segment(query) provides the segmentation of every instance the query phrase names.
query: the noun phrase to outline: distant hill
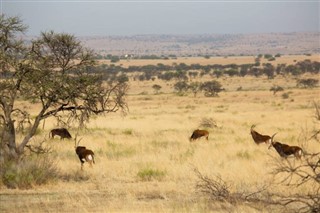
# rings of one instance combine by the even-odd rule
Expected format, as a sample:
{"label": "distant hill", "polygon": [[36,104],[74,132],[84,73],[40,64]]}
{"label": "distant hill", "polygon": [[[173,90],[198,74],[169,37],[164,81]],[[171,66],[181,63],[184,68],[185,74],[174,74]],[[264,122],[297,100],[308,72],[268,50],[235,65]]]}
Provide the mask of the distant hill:
{"label": "distant hill", "polygon": [[148,55],[167,56],[171,55],[178,56],[202,56],[207,55],[214,56],[237,55],[278,54],[311,54],[320,53],[320,32],[306,32],[302,33],[276,33],[254,34],[215,34],[193,35],[146,35],[124,36],[106,36],[78,37],[86,46],[95,50],[98,54],[105,55],[109,54],[116,55],[124,55],[128,54],[139,55]]}

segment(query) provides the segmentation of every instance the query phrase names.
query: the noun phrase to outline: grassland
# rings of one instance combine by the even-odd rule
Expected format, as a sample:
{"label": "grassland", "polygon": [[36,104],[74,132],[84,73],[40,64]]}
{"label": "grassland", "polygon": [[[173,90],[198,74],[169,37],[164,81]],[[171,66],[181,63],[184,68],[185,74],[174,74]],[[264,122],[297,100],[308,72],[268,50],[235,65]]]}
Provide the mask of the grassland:
{"label": "grassland", "polygon": [[[295,88],[296,80],[291,77],[277,77],[269,81],[266,77],[256,78],[252,77],[240,78],[227,77],[219,79],[226,89],[219,97],[209,98],[199,94],[196,98],[191,94],[184,96],[178,96],[172,92],[172,83],[157,82],[130,82],[130,90],[127,99],[129,110],[126,115],[119,113],[109,114],[105,116],[93,117],[85,130],[69,129],[73,136],[78,132],[82,145],[95,151],[96,163],[92,168],[85,164],[84,171],[80,171],[80,163],[74,151],[74,141],[70,140],[48,139],[47,143],[52,149],[51,157],[55,159],[61,178],[44,186],[37,186],[28,190],[8,189],[0,185],[0,212],[281,212],[286,211],[280,207],[269,206],[262,203],[239,203],[232,205],[225,202],[213,201],[195,189],[198,179],[194,171],[195,167],[202,173],[209,176],[220,175],[230,186],[231,191],[253,191],[266,184],[270,185],[267,190],[289,195],[295,191],[308,191],[308,187],[297,187],[288,192],[286,187],[278,183],[281,177],[272,175],[274,164],[279,158],[277,153],[266,145],[255,145],[249,133],[251,124],[256,124],[259,132],[267,134],[278,132],[276,139],[291,145],[299,145],[309,152],[320,152],[320,145],[314,141],[305,143],[303,135],[317,127],[313,117],[314,113],[313,101],[319,101],[320,88],[308,89]],[[210,134],[208,142],[204,138],[190,144],[189,138],[193,130],[201,127],[201,123],[205,118],[214,120],[218,127],[208,128]],[[34,141],[49,137],[47,132],[57,124],[54,120],[48,119]],[[282,85],[285,90],[274,95],[269,90],[272,85]],[[155,95],[151,87],[157,83],[163,87],[160,94]],[[27,107],[36,111],[37,105]],[[289,97],[283,98],[282,93],[287,93]],[[294,159],[290,158],[293,163],[300,163]],[[236,90],[241,86],[242,91]]]}

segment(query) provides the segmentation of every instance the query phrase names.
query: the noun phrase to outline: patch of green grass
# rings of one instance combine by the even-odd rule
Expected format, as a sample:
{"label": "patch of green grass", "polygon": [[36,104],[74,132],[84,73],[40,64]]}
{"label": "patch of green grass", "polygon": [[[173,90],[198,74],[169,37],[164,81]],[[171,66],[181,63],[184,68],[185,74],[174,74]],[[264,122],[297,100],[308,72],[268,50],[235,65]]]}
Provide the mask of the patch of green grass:
{"label": "patch of green grass", "polygon": [[142,169],[137,173],[137,176],[140,180],[145,181],[157,180],[159,181],[163,179],[166,175],[166,172],[157,169],[149,168],[150,167]]}
{"label": "patch of green grass", "polygon": [[251,158],[251,156],[248,151],[240,151],[236,153],[236,156],[242,159],[246,159],[247,160]]}
{"label": "patch of green grass", "polygon": [[131,129],[126,129],[122,131],[122,134],[127,135],[133,135],[133,130]]}

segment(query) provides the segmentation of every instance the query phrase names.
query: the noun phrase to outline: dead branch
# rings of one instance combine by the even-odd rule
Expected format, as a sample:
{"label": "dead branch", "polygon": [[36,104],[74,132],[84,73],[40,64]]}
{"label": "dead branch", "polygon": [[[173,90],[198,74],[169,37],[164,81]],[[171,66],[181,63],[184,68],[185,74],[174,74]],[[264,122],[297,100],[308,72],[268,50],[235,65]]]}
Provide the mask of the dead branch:
{"label": "dead branch", "polygon": [[259,188],[252,192],[230,192],[230,185],[221,178],[223,177],[216,175],[213,177],[209,177],[201,174],[197,168],[193,170],[199,179],[196,185],[196,190],[207,195],[214,200],[228,202],[234,204],[237,202],[256,203],[260,203],[278,205],[278,203],[270,198],[271,196],[265,191],[271,186],[265,185]]}
{"label": "dead branch", "polygon": [[34,153],[38,155],[43,154],[47,154],[52,152],[51,147],[45,147],[44,144],[46,142],[45,138],[44,140],[39,143],[40,144],[34,145],[28,145],[24,146],[27,147],[30,151],[30,152]]}
{"label": "dead branch", "polygon": [[196,189],[202,193],[210,195],[210,197],[216,200],[223,201],[230,201],[231,199],[230,194],[229,187],[226,183],[220,176],[215,176],[214,179],[213,179],[201,174],[197,169],[194,169],[194,171],[199,179],[200,179],[196,185]]}

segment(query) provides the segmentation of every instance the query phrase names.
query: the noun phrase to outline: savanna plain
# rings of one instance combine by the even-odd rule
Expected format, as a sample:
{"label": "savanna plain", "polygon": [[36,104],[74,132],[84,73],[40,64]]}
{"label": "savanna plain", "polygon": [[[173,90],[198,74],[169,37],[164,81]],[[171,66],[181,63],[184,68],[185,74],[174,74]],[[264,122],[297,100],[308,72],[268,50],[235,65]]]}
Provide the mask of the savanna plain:
{"label": "savanna plain", "polygon": [[[276,140],[292,145],[300,146],[309,153],[320,152],[319,143],[314,140],[305,141],[309,131],[318,127],[314,119],[314,103],[319,101],[319,87],[309,89],[297,88],[295,76],[277,76],[273,79],[269,79],[265,76],[258,77],[228,77],[224,76],[217,79],[225,89],[216,97],[206,97],[200,93],[195,97],[192,93],[177,95],[172,89],[174,81],[151,80],[142,82],[129,80],[130,89],[127,97],[128,111],[124,113],[119,112],[91,118],[86,128],[80,130],[74,126],[69,127],[71,135],[81,139],[80,144],[94,151],[95,155],[95,163],[92,168],[86,162],[82,171],[74,148],[75,140],[49,139],[49,130],[58,126],[56,120],[49,119],[42,125],[33,141],[34,144],[46,137],[46,146],[50,147],[50,159],[54,161],[59,171],[59,178],[44,185],[25,190],[11,189],[1,186],[0,197],[0,212],[293,212],[295,207],[288,208],[261,202],[227,202],[214,200],[197,188],[200,180],[198,173],[208,177],[220,177],[228,186],[231,192],[256,192],[262,188],[266,191],[286,195],[299,191],[306,192],[311,189],[313,185],[301,187],[297,186],[289,188],[281,183],[283,176],[274,174],[275,165],[281,158],[273,148],[269,149],[267,144],[255,145],[250,134],[250,128],[254,123],[258,132],[270,135],[277,133]],[[197,128],[209,130],[209,139],[201,138],[193,142],[188,141],[192,133]],[[269,89],[275,85],[280,85],[286,90],[273,94]],[[151,86],[155,84],[161,85],[162,89],[159,93],[155,93]],[[289,156],[288,160],[293,164],[300,164],[299,160]],[[38,105],[25,105],[36,112]],[[208,80],[197,77],[199,81]],[[311,74],[311,78],[320,78]]]}

